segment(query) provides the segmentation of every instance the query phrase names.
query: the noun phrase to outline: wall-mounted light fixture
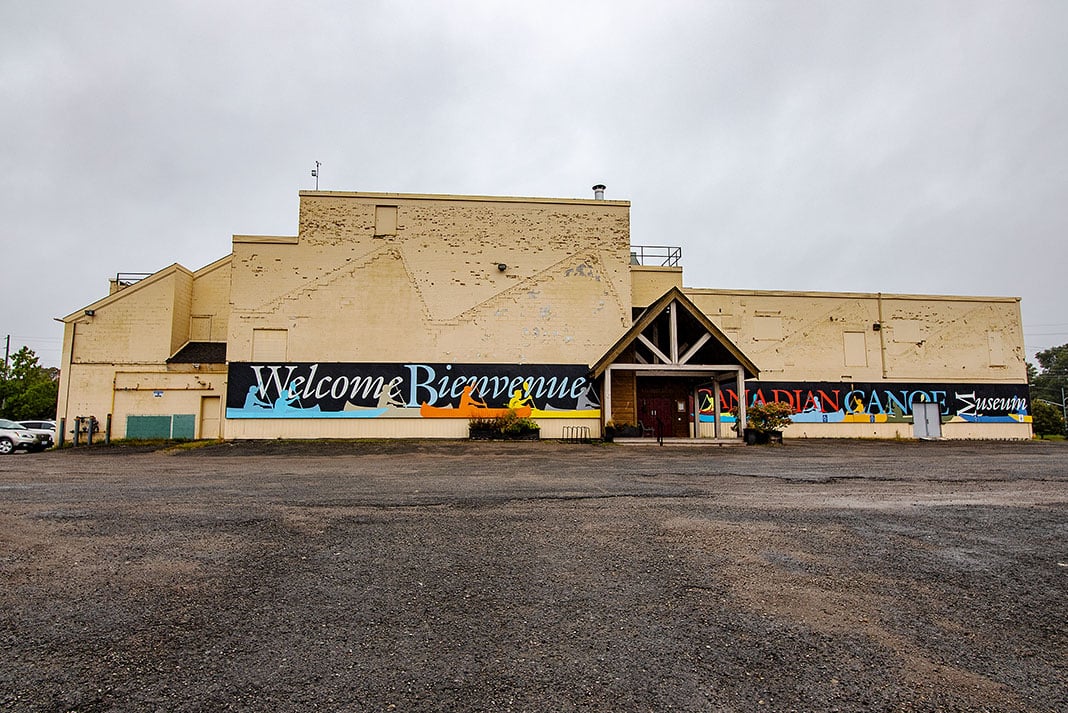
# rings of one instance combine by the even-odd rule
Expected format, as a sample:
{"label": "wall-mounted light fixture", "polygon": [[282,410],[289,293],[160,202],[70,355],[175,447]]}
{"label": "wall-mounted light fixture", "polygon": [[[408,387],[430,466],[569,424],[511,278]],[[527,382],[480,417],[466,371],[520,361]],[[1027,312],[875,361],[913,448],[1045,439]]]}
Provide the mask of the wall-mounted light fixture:
{"label": "wall-mounted light fixture", "polygon": [[91,309],[87,309],[83,311],[86,316],[93,317],[95,314],[95,310]]}
{"label": "wall-mounted light fixture", "polygon": [[497,265],[497,269],[501,272],[507,271],[506,270],[508,266],[504,263],[500,263]]}

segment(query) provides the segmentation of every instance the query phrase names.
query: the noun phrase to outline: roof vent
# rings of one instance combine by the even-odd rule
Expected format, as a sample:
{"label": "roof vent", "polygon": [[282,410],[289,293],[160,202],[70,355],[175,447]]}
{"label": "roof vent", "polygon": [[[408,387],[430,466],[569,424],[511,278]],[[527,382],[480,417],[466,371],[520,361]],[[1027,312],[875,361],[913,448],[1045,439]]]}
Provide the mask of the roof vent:
{"label": "roof vent", "polygon": [[592,187],[594,194],[594,200],[604,200],[604,193],[606,186],[602,184],[597,184]]}

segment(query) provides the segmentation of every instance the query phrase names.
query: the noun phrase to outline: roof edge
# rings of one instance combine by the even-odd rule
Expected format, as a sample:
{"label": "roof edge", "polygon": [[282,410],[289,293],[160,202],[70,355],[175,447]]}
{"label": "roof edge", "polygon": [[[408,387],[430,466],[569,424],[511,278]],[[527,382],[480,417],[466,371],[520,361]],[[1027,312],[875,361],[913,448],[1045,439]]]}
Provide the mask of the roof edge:
{"label": "roof edge", "polygon": [[193,279],[196,274],[178,263],[174,263],[133,284],[97,300],[70,314],[57,320],[67,323],[85,315],[86,310],[95,310],[108,305],[132,293],[154,284],[178,272],[184,273]]}
{"label": "roof edge", "polygon": [[418,194],[375,192],[320,191],[307,190],[298,192],[300,197],[347,198],[385,200],[422,201],[485,202],[518,203],[593,205],[604,205],[616,207],[630,207],[630,201],[622,200],[610,200],[591,198],[561,198],[475,195],[433,194]]}

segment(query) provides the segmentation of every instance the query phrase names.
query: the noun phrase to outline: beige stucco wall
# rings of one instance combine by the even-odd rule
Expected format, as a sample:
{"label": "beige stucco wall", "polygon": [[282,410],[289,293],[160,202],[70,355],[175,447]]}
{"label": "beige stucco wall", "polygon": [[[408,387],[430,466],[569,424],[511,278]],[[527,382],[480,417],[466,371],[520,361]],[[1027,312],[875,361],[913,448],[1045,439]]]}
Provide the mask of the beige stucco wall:
{"label": "beige stucco wall", "polygon": [[[686,288],[685,293],[760,368],[762,380],[845,381],[893,381],[1026,383],[1026,366],[1018,298],[721,290]],[[847,339],[861,340],[861,358],[847,361]]]}
{"label": "beige stucco wall", "polygon": [[[253,329],[286,329],[289,361],[365,361],[388,362],[415,360],[526,363],[590,363],[630,324],[629,203],[613,201],[483,198],[376,194],[302,193],[297,239],[234,236],[229,356],[232,361],[253,360]],[[375,217],[378,206],[396,206],[395,233],[376,237]]]}
{"label": "beige stucco wall", "polygon": [[[789,425],[784,431],[784,438],[847,438],[870,439],[911,439],[915,437],[913,423],[901,423],[797,423]],[[941,437],[945,439],[983,439],[1026,440],[1031,438],[1031,425],[1026,423],[980,423],[950,422],[941,424]]]}
{"label": "beige stucco wall", "polygon": [[[468,437],[468,421],[463,419],[375,418],[371,419],[233,419],[226,422],[226,437],[232,439],[307,438],[449,438],[460,439]],[[540,437],[544,439],[560,439],[565,437],[565,428],[571,426],[587,427],[591,438],[600,438],[600,424],[598,419],[553,419],[539,419]]]}
{"label": "beige stucco wall", "polygon": [[112,437],[118,439],[126,437],[126,418],[131,415],[194,414],[198,421],[198,434],[202,396],[225,396],[226,373],[222,370],[211,370],[203,366],[195,370],[189,364],[170,368],[154,365],[131,365],[119,366],[114,364],[75,362],[67,371],[68,378],[64,380],[59,399],[59,417],[66,419],[65,440],[71,440],[75,417],[95,416],[103,429],[107,414],[113,414]]}
{"label": "beige stucco wall", "polygon": [[124,438],[127,415],[196,414],[199,423],[202,396],[224,396],[226,375],[224,365],[168,365],[165,361],[189,340],[192,314],[201,314],[225,329],[229,307],[229,261],[225,258],[195,273],[175,264],[116,292],[64,318],[64,341],[57,417],[67,421],[65,439],[70,439],[75,416],[95,416],[103,427],[108,413],[113,415],[112,438]]}
{"label": "beige stucco wall", "polygon": [[[285,361],[404,362],[408,361],[593,364],[631,324],[631,307],[644,307],[682,282],[682,268],[630,266],[629,203],[618,201],[302,192],[297,236],[234,236],[232,254],[194,272],[176,264],[102,299],[66,317],[59,417],[115,414],[113,437],[123,437],[126,415],[197,414],[205,397],[225,396],[225,367],[165,364],[192,336],[228,342],[228,360],[253,362],[255,329],[265,343],[282,344]],[[760,369],[764,381],[1026,383],[1019,301],[1013,298],[726,290],[686,288],[685,293]],[[384,419],[231,420],[222,424],[224,437],[463,437],[467,426],[463,419]],[[796,424],[787,436],[911,437],[911,424]],[[1027,437],[1027,424],[951,424],[943,426],[946,437]],[[567,425],[597,426],[596,420],[543,419],[543,437],[559,437]]]}
{"label": "beige stucco wall", "polygon": [[206,320],[208,331],[208,339],[202,341],[224,342],[227,338],[230,308],[231,256],[227,256],[193,273],[192,296],[189,317]]}
{"label": "beige stucco wall", "polygon": [[77,323],[77,345],[80,361],[131,364],[157,363],[174,353],[182,344],[188,327],[188,294],[193,274],[181,266],[174,265],[85,308],[95,313],[89,317],[83,310],[67,317],[68,326]]}
{"label": "beige stucco wall", "polygon": [[643,308],[653,303],[673,287],[682,288],[682,267],[661,267],[632,265],[630,269],[632,284],[632,291],[631,302],[632,306]]}

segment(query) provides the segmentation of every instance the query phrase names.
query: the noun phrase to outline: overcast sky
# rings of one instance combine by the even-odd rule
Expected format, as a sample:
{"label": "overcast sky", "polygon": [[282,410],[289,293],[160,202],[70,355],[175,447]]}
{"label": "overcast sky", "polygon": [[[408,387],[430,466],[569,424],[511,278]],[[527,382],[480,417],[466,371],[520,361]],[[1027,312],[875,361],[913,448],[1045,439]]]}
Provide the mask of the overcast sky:
{"label": "overcast sky", "polygon": [[397,2],[3,1],[0,7],[0,221],[4,248],[0,336],[35,349],[46,365],[59,365],[62,325],[54,321],[107,294],[107,278],[118,272],[152,272],[176,262],[195,270],[229,253],[232,234],[296,234],[298,191],[315,187],[310,170],[321,160],[320,188],[332,190],[590,198],[593,183],[607,183],[606,198],[632,201],[632,243],[682,246],[686,286],[1020,296],[1028,352],[1068,342],[1065,290],[1068,213],[1068,2],[756,2]]}

